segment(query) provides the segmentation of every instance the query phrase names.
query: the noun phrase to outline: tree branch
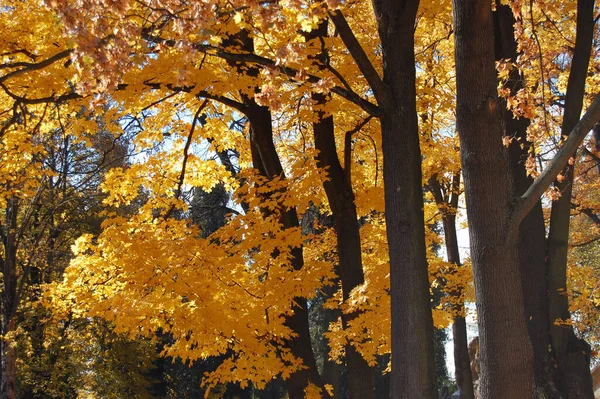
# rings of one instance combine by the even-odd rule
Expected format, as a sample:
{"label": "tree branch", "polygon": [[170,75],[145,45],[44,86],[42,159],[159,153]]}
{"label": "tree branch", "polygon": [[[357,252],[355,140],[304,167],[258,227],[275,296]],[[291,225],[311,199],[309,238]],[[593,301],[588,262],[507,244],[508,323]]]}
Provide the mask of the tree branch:
{"label": "tree branch", "polygon": [[11,78],[27,72],[38,70],[42,69],[62,59],[66,58],[70,56],[73,50],[65,50],[45,60],[38,63],[27,63],[11,64],[14,66],[22,66],[24,67],[16,71],[11,72],[1,77],[0,78],[0,83],[1,83]]}
{"label": "tree branch", "polygon": [[[247,63],[253,63],[264,66],[278,69],[287,76],[290,80],[294,80],[298,72],[296,69],[276,64],[276,62],[264,57],[251,53],[231,53],[224,50],[216,48],[212,46],[200,44],[193,46],[200,51],[205,52],[209,55],[213,55],[228,61]],[[349,101],[354,103],[371,115],[378,117],[382,114],[378,106],[359,96],[357,93],[335,85],[330,91]],[[318,83],[322,78],[309,74],[307,80],[311,83]]]}
{"label": "tree branch", "polygon": [[18,95],[10,91],[0,80],[0,86],[8,96],[14,99],[17,103],[29,105],[35,104],[54,103],[61,103],[73,99],[78,99],[83,97],[75,92],[68,93],[56,96],[56,95],[31,99],[24,97]]}
{"label": "tree branch", "polygon": [[579,206],[575,204],[572,204],[572,208],[584,214],[595,224],[600,226],[600,219],[599,215],[595,213],[592,209],[584,207]]}
{"label": "tree branch", "polygon": [[555,156],[550,164],[538,177],[524,194],[518,199],[511,216],[510,223],[515,227],[519,224],[539,200],[541,196],[567,164],[570,157],[574,155],[578,147],[588,133],[600,119],[600,94],[597,94],[587,111],[569,134],[563,145]]}
{"label": "tree branch", "polygon": [[372,116],[370,115],[362,120],[356,127],[351,130],[346,132],[345,136],[344,155],[344,170],[347,181],[351,184],[351,155],[352,149],[351,140],[353,135],[359,131],[371,120]]}
{"label": "tree branch", "polygon": [[[275,69],[286,75],[291,80],[295,80],[298,70],[283,65],[279,65],[273,60],[251,53],[232,53],[220,48],[211,45],[200,43],[195,43],[192,47],[200,52],[232,62],[247,63],[251,63]],[[377,117],[381,116],[381,112],[378,106],[363,98],[353,91],[343,87],[335,86],[330,91],[357,105],[370,115]],[[151,35],[146,29],[142,34],[145,39],[156,43],[160,43],[170,47],[177,45],[175,40],[170,40]],[[311,83],[318,83],[322,78],[316,75],[308,74],[307,81]]]}
{"label": "tree branch", "polygon": [[[199,119],[201,113],[208,103],[209,99],[205,99],[199,107],[194,115],[191,128],[184,148],[182,167],[178,181],[175,197],[177,199],[181,196],[182,188],[184,181],[186,170],[187,163],[189,155],[189,149],[191,145],[196,126]],[[166,214],[164,218],[168,218],[174,210],[174,206],[173,204]]]}
{"label": "tree branch", "polygon": [[342,40],[352,56],[358,67],[373,90],[375,97],[380,104],[385,97],[387,91],[386,86],[366,54],[340,10],[336,10],[328,13],[335,26]]}

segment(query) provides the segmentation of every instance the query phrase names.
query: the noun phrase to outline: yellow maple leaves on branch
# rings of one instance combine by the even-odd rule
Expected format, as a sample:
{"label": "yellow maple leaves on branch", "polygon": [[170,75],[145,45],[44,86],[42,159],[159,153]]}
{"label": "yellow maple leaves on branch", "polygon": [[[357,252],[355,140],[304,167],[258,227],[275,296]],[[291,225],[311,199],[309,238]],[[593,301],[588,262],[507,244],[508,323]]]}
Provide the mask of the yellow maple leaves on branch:
{"label": "yellow maple leaves on branch", "polygon": [[[364,279],[345,302],[339,294],[328,301],[328,306],[357,316],[343,329],[341,321],[332,325],[328,334],[332,357],[340,358],[350,344],[373,366],[379,356],[390,352],[389,264],[382,179],[381,106],[375,99],[383,63],[372,7],[369,2],[237,1],[130,1],[48,0],[42,5],[34,1],[10,2],[0,16],[6,27],[0,42],[0,187],[0,209],[7,210],[12,199],[27,201],[35,198],[43,181],[60,172],[46,167],[44,138],[56,130],[78,142],[93,146],[100,116],[105,129],[116,138],[127,135],[130,155],[126,163],[106,171],[100,188],[104,210],[101,232],[82,236],[73,244],[74,257],[62,280],[48,287],[46,299],[59,312],[108,319],[118,332],[151,337],[159,331],[171,334],[173,342],[163,354],[192,361],[226,353],[229,357],[204,380],[208,389],[231,381],[260,388],[279,375],[285,378],[306,366],[284,344],[297,335],[285,322],[295,309],[295,298],[309,298],[336,279],[336,249],[336,238],[331,228],[309,233],[283,224],[282,216],[292,208],[301,218],[315,206],[323,216],[332,213],[321,182],[331,177],[317,166],[311,128],[318,115],[335,117],[335,150],[347,169],[359,218]],[[551,8],[533,1],[528,5],[511,2],[516,18],[515,33],[520,54],[516,62],[498,61],[499,92],[516,118],[529,118],[530,155],[526,163],[531,175],[541,172],[556,149],[568,69],[568,50],[574,41],[574,19],[559,17],[575,13],[575,5],[558,1]],[[416,92],[422,156],[423,187],[432,179],[448,187],[460,167],[455,126],[455,92],[453,30],[450,1],[421,3],[415,27]],[[434,311],[434,324],[446,327],[470,288],[470,268],[449,264],[432,249],[442,241],[433,230],[426,231],[431,284],[442,286],[445,300]],[[218,186],[232,194],[226,223],[206,238],[188,218],[193,190],[209,192]],[[284,172],[281,176],[264,176],[258,169],[253,131],[247,119],[250,100],[272,112],[272,139]],[[591,313],[590,301],[596,304],[588,283],[598,278],[593,268],[572,269],[574,305]],[[581,183],[573,198],[583,213],[596,213],[597,178],[587,169],[578,171]],[[427,195],[424,211],[426,224],[439,224],[444,212],[457,212]],[[333,21],[326,37],[307,41],[305,33],[315,30],[325,18]],[[509,87],[512,70],[523,75],[524,87],[513,93]],[[365,62],[357,62],[344,30],[351,32]],[[304,248],[304,267],[293,268],[294,249]],[[597,161],[597,150],[584,143],[588,159]],[[324,105],[314,101],[314,93],[332,95]],[[310,386],[306,395],[320,396],[320,387]],[[503,146],[518,140],[507,133]],[[597,67],[594,47],[589,70]],[[597,77],[591,73],[587,85],[593,87]],[[578,230],[573,240],[585,239]]]}

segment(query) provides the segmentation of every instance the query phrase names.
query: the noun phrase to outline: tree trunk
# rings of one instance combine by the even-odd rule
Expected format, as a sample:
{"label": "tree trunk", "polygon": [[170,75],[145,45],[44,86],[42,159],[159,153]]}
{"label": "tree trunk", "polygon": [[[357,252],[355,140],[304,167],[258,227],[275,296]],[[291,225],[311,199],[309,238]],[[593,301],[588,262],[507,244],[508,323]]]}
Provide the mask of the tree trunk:
{"label": "tree trunk", "polygon": [[[351,185],[342,168],[337,155],[334,132],[334,124],[333,117],[320,115],[319,120],[313,124],[315,147],[319,152],[317,156],[318,167],[327,169],[329,180],[325,180],[323,184],[333,215],[337,240],[337,251],[339,259],[339,270],[344,301],[349,299],[350,293],[353,289],[364,282],[362,263],[360,234],[354,197]],[[372,380],[372,370],[364,359],[350,343],[345,346],[347,368],[348,390],[350,399],[367,399],[373,397]],[[342,319],[343,327],[346,328],[348,324],[357,315],[342,313]],[[320,104],[325,102],[324,96],[315,94],[315,98]]]}
{"label": "tree trunk", "polygon": [[[337,239],[337,250],[339,262],[339,274],[342,285],[343,300],[348,300],[352,290],[364,282],[359,226],[353,192],[349,175],[342,167],[337,154],[333,116],[327,115],[322,111],[317,111],[313,127],[315,147],[318,151],[317,160],[318,168],[327,169],[329,179],[322,182],[332,212]],[[372,377],[373,371],[368,364],[352,344],[348,343],[345,347],[345,354],[347,369],[347,383],[349,399],[370,399],[373,394]],[[318,28],[304,34],[307,41],[325,38],[327,34],[328,21],[324,20],[319,24]],[[325,106],[328,100],[328,96],[318,93],[313,93],[312,97],[316,102],[318,106]],[[328,57],[322,40],[321,51],[315,58],[322,63],[326,63]],[[345,330],[350,321],[358,315],[342,313],[342,325]]]}
{"label": "tree trunk", "polygon": [[18,200],[12,197],[8,202],[6,211],[5,226],[6,228],[2,235],[4,248],[4,258],[0,259],[2,263],[3,283],[3,289],[1,295],[1,315],[2,317],[0,329],[0,350],[1,362],[0,397],[4,399],[16,399],[16,353],[9,334],[15,330],[15,317],[17,302],[17,278],[16,274],[17,258],[17,226]]}
{"label": "tree trunk", "polygon": [[[456,224],[456,211],[458,207],[458,201],[460,182],[460,171],[453,176],[451,192],[445,199],[438,181],[432,178],[429,186],[442,215],[446,251],[448,262],[455,264],[458,268],[461,264],[460,255],[457,237]],[[452,329],[455,371],[455,378],[457,386],[461,392],[461,398],[470,399],[474,398],[473,376],[472,375],[468,350],[468,342],[465,316],[454,316]],[[464,314],[464,303],[456,304],[453,310],[454,314]],[[461,292],[456,292],[455,295],[459,296]]]}
{"label": "tree trunk", "polygon": [[[287,343],[293,355],[301,359],[306,368],[296,371],[287,380],[289,399],[304,399],[304,390],[310,382],[322,389],[323,397],[329,397],[325,390],[318,371],[311,345],[308,318],[308,308],[306,298],[295,296],[294,301],[296,305],[293,315],[287,317],[286,324],[297,336],[291,339]],[[267,178],[284,177],[284,172],[273,142],[271,115],[268,108],[256,104],[253,99],[246,100],[247,115],[251,125],[251,134],[252,148],[256,153],[252,154],[253,161],[259,163],[255,165]],[[281,219],[284,228],[300,227],[296,209],[292,208],[282,212]],[[302,247],[292,249],[292,265],[295,270],[300,270],[304,265]]]}
{"label": "tree trunk", "polygon": [[322,379],[325,384],[330,384],[333,388],[333,397],[339,399],[347,397],[346,366],[329,359],[329,349],[328,340],[322,334],[328,330],[330,324],[336,322],[341,316],[341,311],[338,309],[326,309],[322,306],[327,300],[333,298],[337,291],[339,284],[339,278],[332,285],[323,287],[317,295],[318,303],[312,302],[310,310],[311,322],[311,326],[317,326],[316,331],[312,335],[313,349],[317,358],[320,355],[323,360],[323,367],[321,373]]}
{"label": "tree trunk", "polygon": [[532,351],[525,318],[518,252],[518,237],[508,232],[514,191],[508,154],[502,143],[502,138],[505,134],[502,113],[502,105],[497,95],[497,79],[495,67],[493,22],[490,2],[485,0],[452,0],[455,25],[455,55],[457,78],[457,125],[460,141],[470,239],[480,338],[480,357],[481,365],[480,394],[482,398],[531,398],[533,393]]}
{"label": "tree trunk", "polygon": [[[596,154],[600,154],[600,123],[596,123],[596,124],[593,129],[594,149]],[[600,174],[600,162],[597,162],[596,169],[597,173]]]}
{"label": "tree trunk", "polygon": [[[304,389],[311,383],[319,387],[322,391],[323,397],[329,398],[319,374],[311,344],[308,314],[308,307],[306,298],[296,296],[293,300],[296,306],[293,314],[286,319],[286,325],[297,335],[286,342],[293,355],[302,360],[305,367],[292,374],[286,382],[290,399],[304,399]],[[253,166],[264,176],[270,179],[278,177],[286,178],[275,146],[273,137],[271,113],[268,107],[258,105],[252,96],[242,93],[243,104],[239,110],[245,113],[250,123],[250,143]],[[224,47],[231,47],[236,50],[242,49],[250,53],[254,53],[254,44],[252,38],[247,30],[242,30],[236,34],[230,36],[223,41]],[[295,207],[281,212],[280,221],[285,229],[299,227],[299,221]],[[299,270],[304,266],[302,246],[291,250],[292,256],[291,263],[294,270]],[[260,70],[253,66],[244,68],[244,73],[252,77],[258,77]],[[229,65],[238,68],[242,65],[232,61]]]}
{"label": "tree trunk", "polygon": [[[548,321],[546,268],[545,257],[545,227],[541,201],[538,201],[532,210],[522,221],[519,229],[518,248],[526,320],[533,352],[533,370],[536,393],[541,396],[555,398],[560,396],[553,383],[553,370],[548,349],[550,344],[550,333]],[[531,145],[527,138],[528,119],[523,117],[515,118],[512,111],[503,104],[503,115],[506,128],[506,135],[513,139],[509,147],[511,172],[517,195],[522,195],[533,182],[533,178],[527,176],[525,165]],[[517,59],[517,44],[514,38],[514,27],[515,21],[513,13],[509,6],[500,4],[497,0],[494,14],[495,34],[495,57],[497,61],[507,59],[514,63]],[[518,91],[524,87],[523,78],[517,68],[510,70],[508,81],[503,86],[509,89],[511,95],[516,95]]]}
{"label": "tree trunk", "polygon": [[[571,326],[558,324],[555,321],[571,319],[566,294],[568,242],[574,165],[570,165],[563,171],[564,181],[554,183],[562,194],[560,199],[552,203],[547,249],[549,296],[549,321],[551,332],[553,353],[558,367],[556,375],[558,387],[567,398],[593,398],[592,383],[589,367],[589,345],[583,340],[576,337]],[[594,0],[579,0],[577,10],[577,30],[575,46],[567,88],[561,133],[566,136],[578,122],[581,114],[585,92],[585,83],[591,51],[594,29]]]}
{"label": "tree trunk", "polygon": [[384,79],[382,88],[374,88],[382,114],[381,118],[383,151],[387,234],[390,258],[390,279],[392,342],[391,397],[395,399],[404,398],[437,398],[433,344],[433,324],[430,306],[430,295],[425,242],[421,161],[416,105],[414,35],[415,18],[419,3],[417,0],[408,0],[401,2],[389,0],[372,0],[382,46]]}

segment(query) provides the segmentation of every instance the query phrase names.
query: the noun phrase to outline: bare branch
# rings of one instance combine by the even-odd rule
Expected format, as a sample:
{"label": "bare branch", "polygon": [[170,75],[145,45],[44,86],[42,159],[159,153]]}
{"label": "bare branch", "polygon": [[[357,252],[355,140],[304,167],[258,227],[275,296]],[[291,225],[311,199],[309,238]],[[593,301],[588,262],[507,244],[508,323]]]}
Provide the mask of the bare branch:
{"label": "bare branch", "polygon": [[340,10],[336,10],[332,12],[329,12],[330,17],[334,24],[342,40],[352,56],[358,67],[373,90],[375,96],[379,103],[384,99],[387,91],[386,86],[366,54]]}
{"label": "bare branch", "polygon": [[[176,200],[181,196],[182,188],[184,181],[186,170],[187,163],[189,155],[189,149],[191,145],[196,126],[199,119],[201,113],[207,105],[209,100],[205,99],[199,107],[194,115],[191,128],[184,148],[182,167],[179,178],[175,195]],[[168,218],[174,209],[174,204],[169,210],[165,216],[165,218]]]}
{"label": "bare branch", "polygon": [[587,111],[569,134],[563,145],[555,156],[550,164],[538,177],[529,188],[518,200],[514,208],[509,222],[514,226],[519,225],[522,220],[539,200],[541,196],[567,164],[570,157],[574,155],[577,149],[587,134],[600,119],[600,94],[597,94]]}
{"label": "bare branch", "polygon": [[372,115],[370,115],[364,119],[355,127],[351,130],[347,131],[345,135],[344,156],[344,171],[348,182],[351,183],[351,158],[352,146],[351,144],[352,136],[359,131],[372,119]]}

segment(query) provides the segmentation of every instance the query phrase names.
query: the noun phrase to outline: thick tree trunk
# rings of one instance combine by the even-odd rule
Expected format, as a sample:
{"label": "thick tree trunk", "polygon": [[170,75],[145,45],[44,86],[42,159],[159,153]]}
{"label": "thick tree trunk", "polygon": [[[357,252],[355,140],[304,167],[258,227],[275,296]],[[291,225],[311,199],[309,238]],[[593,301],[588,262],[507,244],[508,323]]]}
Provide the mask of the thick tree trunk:
{"label": "thick tree trunk", "polygon": [[[550,332],[548,323],[546,266],[545,259],[545,227],[541,201],[539,201],[521,223],[519,231],[518,248],[526,320],[533,351],[533,369],[536,394],[546,397],[560,397],[553,383],[553,373],[550,354],[548,350],[550,343]],[[512,111],[503,104],[504,109],[503,114],[507,135],[513,139],[509,148],[511,172],[517,195],[522,195],[533,182],[532,178],[527,176],[525,165],[531,144],[527,139],[528,118],[515,118]],[[514,63],[517,59],[517,44],[514,38],[514,29],[515,19],[509,6],[500,4],[497,0],[494,14],[495,32],[495,57],[497,61],[507,59]],[[518,69],[511,69],[508,80],[504,85],[513,96],[524,87],[522,77]]]}
{"label": "thick tree trunk", "polygon": [[[343,299],[348,300],[351,290],[364,282],[364,277],[362,265],[361,246],[359,227],[352,188],[340,164],[336,149],[333,117],[321,115],[319,120],[313,124],[314,132],[315,147],[319,152],[317,159],[319,168],[327,168],[329,179],[323,182],[324,187],[334,219],[337,238],[337,249],[339,261],[339,272],[342,285]],[[352,344],[348,344],[345,349],[346,353],[348,388],[348,394],[351,399],[367,399],[373,397],[372,376],[373,371]],[[344,329],[356,315],[342,313],[342,321]],[[323,103],[325,99],[320,95],[315,95],[317,101]]]}
{"label": "thick tree trunk", "polygon": [[[297,336],[288,341],[288,346],[294,356],[302,359],[305,368],[293,373],[286,381],[290,399],[304,399],[304,389],[311,383],[321,388],[323,393],[323,397],[329,397],[325,390],[318,371],[311,344],[308,317],[308,308],[306,299],[302,297],[294,297],[295,305],[294,314],[286,319],[286,324]],[[251,126],[251,137],[253,153],[252,157],[256,167],[268,178],[284,177],[284,172],[273,142],[271,115],[267,107],[260,106],[251,99],[246,101],[247,113]],[[282,212],[281,219],[284,228],[291,228],[300,226],[295,208],[292,208]],[[292,265],[296,271],[304,267],[302,247],[292,249]]]}
{"label": "thick tree trunk", "polygon": [[502,113],[502,105],[497,95],[497,80],[494,62],[494,39],[491,3],[485,0],[453,0],[453,7],[455,26],[455,54],[457,77],[457,125],[460,141],[472,257],[480,338],[481,383],[480,392],[482,398],[531,398],[533,393],[532,351],[525,318],[518,252],[518,238],[513,234],[509,234],[509,223],[514,190],[508,154],[502,143],[502,138],[505,134]]}
{"label": "thick tree trunk", "polygon": [[430,306],[430,296],[425,242],[421,161],[416,105],[414,42],[415,19],[419,1],[413,0],[400,2],[389,0],[373,0],[382,47],[384,76],[383,87],[374,88],[382,112],[381,116],[384,171],[387,235],[390,257],[390,279],[392,342],[391,397],[395,399],[404,398],[437,398],[433,344],[433,324]]}
{"label": "thick tree trunk", "polygon": [[[593,398],[592,383],[589,367],[589,345],[584,341],[576,337],[571,326],[558,324],[556,320],[566,320],[570,318],[567,295],[565,296],[570,214],[574,172],[574,165],[569,165],[563,173],[565,179],[561,182],[556,181],[555,185],[562,193],[561,198],[552,203],[547,249],[549,293],[549,320],[551,332],[553,353],[558,367],[556,375],[559,388],[567,398]],[[567,136],[579,120],[582,110],[588,66],[590,58],[594,29],[594,0],[579,0],[577,10],[577,30],[575,46],[567,88],[564,111],[564,115],[561,133]]]}

